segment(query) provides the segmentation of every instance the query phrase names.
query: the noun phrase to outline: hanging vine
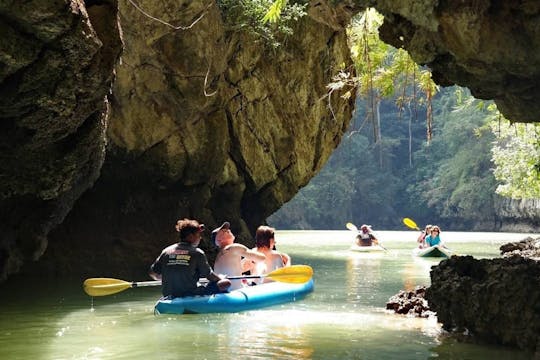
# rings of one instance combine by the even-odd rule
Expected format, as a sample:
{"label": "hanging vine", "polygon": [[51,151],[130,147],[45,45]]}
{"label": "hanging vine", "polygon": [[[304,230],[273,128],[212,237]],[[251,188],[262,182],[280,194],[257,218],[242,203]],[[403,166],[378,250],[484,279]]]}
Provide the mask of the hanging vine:
{"label": "hanging vine", "polygon": [[[400,114],[408,104],[414,104],[413,118],[417,119],[417,103],[425,103],[426,109],[426,136],[428,143],[433,137],[433,114],[431,101],[438,90],[437,85],[433,82],[430,71],[415,64],[407,52],[403,49],[397,49],[380,41],[378,29],[382,24],[384,18],[372,8],[368,8],[362,13],[353,18],[348,34],[352,57],[355,65],[356,77],[351,77],[347,83],[340,79],[340,86],[348,85],[356,88],[359,96],[367,101],[366,119],[372,126],[375,145],[381,143],[380,119],[377,118],[377,108],[382,100],[388,98],[394,98]],[[334,83],[329,85],[329,89],[336,90],[338,86]],[[353,132],[359,130],[353,128]]]}

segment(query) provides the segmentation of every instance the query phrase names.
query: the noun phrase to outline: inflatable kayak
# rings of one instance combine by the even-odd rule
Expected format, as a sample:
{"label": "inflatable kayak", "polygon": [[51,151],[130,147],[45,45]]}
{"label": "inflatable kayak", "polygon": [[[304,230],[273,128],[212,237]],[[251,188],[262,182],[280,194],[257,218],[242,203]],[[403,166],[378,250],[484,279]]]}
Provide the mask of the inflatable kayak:
{"label": "inflatable kayak", "polygon": [[352,251],[359,252],[379,252],[384,251],[386,250],[382,247],[378,245],[364,246],[359,246],[355,244],[350,247],[351,252]]}
{"label": "inflatable kayak", "polygon": [[416,256],[423,257],[444,257],[448,258],[452,256],[452,251],[449,249],[439,245],[436,245],[431,247],[425,248],[417,248],[413,250],[413,254]]}
{"label": "inflatable kayak", "polygon": [[229,292],[205,296],[197,296],[158,300],[155,306],[155,312],[159,314],[187,314],[210,313],[231,313],[257,309],[280,304],[297,301],[302,299],[314,289],[313,278],[307,282],[301,284],[278,282],[274,282],[251,286]]}

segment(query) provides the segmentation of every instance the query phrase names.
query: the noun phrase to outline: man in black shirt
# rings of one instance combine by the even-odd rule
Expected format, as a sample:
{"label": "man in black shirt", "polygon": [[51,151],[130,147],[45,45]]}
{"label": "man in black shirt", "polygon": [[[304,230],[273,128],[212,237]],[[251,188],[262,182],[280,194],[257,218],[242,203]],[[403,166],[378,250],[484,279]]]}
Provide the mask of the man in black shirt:
{"label": "man in black shirt", "polygon": [[[149,275],[156,280],[162,279],[162,292],[164,297],[179,297],[199,295],[207,295],[220,292],[225,292],[231,283],[228,279],[222,278],[213,272],[203,251],[197,247],[200,243],[202,230],[204,232],[204,224],[199,224],[196,220],[184,219],[177,222],[176,229],[179,233],[180,241],[164,249],[159,256],[151,266]],[[199,278],[207,278],[210,282],[205,286],[198,284]]]}

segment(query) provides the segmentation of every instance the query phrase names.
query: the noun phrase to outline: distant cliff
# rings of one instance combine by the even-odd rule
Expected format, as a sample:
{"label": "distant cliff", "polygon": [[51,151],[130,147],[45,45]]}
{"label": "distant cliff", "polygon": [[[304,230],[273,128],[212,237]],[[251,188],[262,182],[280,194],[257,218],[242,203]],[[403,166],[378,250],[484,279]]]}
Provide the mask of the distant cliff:
{"label": "distant cliff", "polygon": [[497,198],[495,202],[495,210],[501,224],[500,230],[503,231],[528,232],[536,232],[539,227],[540,229],[540,199],[517,199]]}

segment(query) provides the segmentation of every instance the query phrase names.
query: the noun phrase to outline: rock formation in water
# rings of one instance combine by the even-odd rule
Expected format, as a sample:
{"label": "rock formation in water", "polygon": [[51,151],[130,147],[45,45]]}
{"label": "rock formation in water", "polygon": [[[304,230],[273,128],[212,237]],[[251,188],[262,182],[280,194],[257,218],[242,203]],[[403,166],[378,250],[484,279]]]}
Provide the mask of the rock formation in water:
{"label": "rock formation in water", "polygon": [[427,290],[426,295],[430,308],[436,312],[438,320],[442,323],[444,329],[458,333],[467,333],[482,341],[513,346],[533,351],[539,349],[540,341],[540,262],[518,256],[507,258],[477,260],[470,256],[455,256],[442,262],[431,270],[431,285]]}
{"label": "rock formation in water", "polygon": [[[539,75],[539,6],[536,2],[492,1],[457,2],[421,1],[310,1],[309,14],[296,24],[295,31],[276,52],[268,49],[258,38],[227,24],[216,1],[140,1],[90,0],[86,2],[71,0],[49,2],[35,1],[4,1],[0,6],[2,37],[0,52],[0,113],[2,128],[0,175],[0,279],[19,270],[24,261],[39,258],[48,247],[43,263],[52,273],[92,273],[101,267],[120,275],[151,261],[157,250],[175,238],[171,227],[179,216],[195,217],[211,226],[228,219],[244,242],[249,242],[249,233],[315,175],[339,141],[351,117],[354,93],[346,100],[336,91],[329,100],[326,87],[334,75],[351,64],[344,30],[353,15],[366,6],[374,6],[386,16],[382,39],[409,50],[416,61],[433,68],[435,80],[442,85],[458,84],[469,87],[477,98],[493,98],[506,116],[516,121],[534,121],[540,113],[537,84]],[[116,64],[122,46],[117,17],[118,6],[124,41],[122,61]],[[115,71],[118,76],[109,96],[112,112],[107,118],[107,98]]]}
{"label": "rock formation in water", "polygon": [[401,290],[395,295],[390,298],[386,304],[386,309],[393,311],[397,314],[406,315],[414,317],[422,317],[427,318],[436,314],[429,308],[429,304],[425,298],[426,286],[417,286],[414,290],[410,291],[405,290]]}
{"label": "rock formation in water", "polygon": [[381,39],[396,47],[404,47],[417,63],[427,65],[432,71],[435,82],[443,86],[458,85],[469,88],[475,97],[481,99],[494,99],[498,108],[507,118],[517,122],[538,122],[540,111],[540,89],[537,85],[540,80],[540,3],[536,1],[501,1],[489,0],[467,1],[436,1],[432,0],[404,1],[383,0],[367,2],[379,10],[386,18],[381,30]]}
{"label": "rock formation in water", "polygon": [[[349,98],[340,97],[344,92],[336,91],[329,98],[326,86],[339,71],[352,65],[345,30],[351,15],[344,9],[327,6],[298,21],[293,35],[285,39],[281,47],[275,50],[251,32],[234,30],[224,20],[222,12],[216,3],[206,1],[158,2],[138,1],[139,9],[126,0],[119,3],[124,46],[121,62],[116,67],[116,81],[112,90],[106,159],[98,181],[77,203],[62,224],[49,235],[50,243],[47,253],[40,261],[40,272],[95,274],[103,268],[119,276],[142,276],[161,248],[176,240],[173,226],[179,217],[194,217],[211,227],[224,220],[230,221],[241,242],[251,242],[250,233],[281,205],[288,200],[318,172],[340,140],[350,121],[354,102],[354,90]],[[158,17],[158,22],[142,13],[141,9]],[[202,246],[210,250],[206,241]]]}
{"label": "rock formation in water", "polygon": [[9,274],[18,271],[24,261],[38,259],[47,249],[49,231],[62,221],[78,197],[91,186],[98,176],[105,154],[108,103],[106,97],[110,90],[114,68],[122,48],[117,23],[117,7],[114,1],[102,1],[98,4],[86,7],[79,1],[2,1],[0,5],[0,27],[2,35],[0,45],[0,282]]}
{"label": "rock formation in water", "polygon": [[536,232],[539,227],[540,229],[540,199],[511,199],[498,197],[495,202],[495,211],[500,222],[500,231],[517,232]]}
{"label": "rock formation in water", "polygon": [[540,238],[528,237],[518,242],[514,242],[505,244],[500,247],[502,257],[511,257],[517,255],[535,260],[540,260]]}

